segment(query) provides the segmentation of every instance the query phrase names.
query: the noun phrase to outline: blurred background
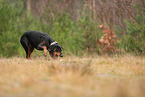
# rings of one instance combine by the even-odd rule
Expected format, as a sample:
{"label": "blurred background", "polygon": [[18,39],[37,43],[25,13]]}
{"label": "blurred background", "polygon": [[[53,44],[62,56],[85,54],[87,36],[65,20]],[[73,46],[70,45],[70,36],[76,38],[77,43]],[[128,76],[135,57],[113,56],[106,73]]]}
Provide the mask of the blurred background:
{"label": "blurred background", "polygon": [[[103,51],[106,46],[113,46],[114,49],[110,52],[114,52],[118,50],[122,52],[126,52],[135,54],[139,55],[144,54],[145,46],[145,0],[0,0],[0,56],[3,57],[21,56],[25,56],[25,52],[22,47],[19,41],[22,34],[27,31],[39,31],[47,33],[64,48],[63,53],[67,55],[73,54],[74,55],[92,54],[93,53],[100,54],[103,52],[108,53],[109,51]],[[106,38],[104,33],[113,33],[118,40],[117,44],[113,42],[106,43],[103,44],[100,40]],[[100,29],[99,25],[105,25],[108,31]],[[113,35],[112,37],[112,41],[114,40]],[[39,54],[38,52],[34,54]]]}

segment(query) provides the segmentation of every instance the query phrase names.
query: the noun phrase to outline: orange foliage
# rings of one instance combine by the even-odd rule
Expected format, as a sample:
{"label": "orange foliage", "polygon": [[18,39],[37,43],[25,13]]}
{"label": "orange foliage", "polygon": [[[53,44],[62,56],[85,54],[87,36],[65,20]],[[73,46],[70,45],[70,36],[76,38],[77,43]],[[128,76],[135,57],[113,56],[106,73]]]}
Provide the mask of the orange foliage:
{"label": "orange foliage", "polygon": [[116,45],[119,41],[119,39],[117,39],[116,35],[115,35],[113,30],[108,28],[104,25],[101,25],[99,26],[102,31],[103,35],[102,36],[100,40],[99,38],[99,44],[98,42],[99,50],[102,45],[102,52],[99,53],[103,54],[101,53],[103,52],[115,52],[116,50],[116,48],[115,43]]}

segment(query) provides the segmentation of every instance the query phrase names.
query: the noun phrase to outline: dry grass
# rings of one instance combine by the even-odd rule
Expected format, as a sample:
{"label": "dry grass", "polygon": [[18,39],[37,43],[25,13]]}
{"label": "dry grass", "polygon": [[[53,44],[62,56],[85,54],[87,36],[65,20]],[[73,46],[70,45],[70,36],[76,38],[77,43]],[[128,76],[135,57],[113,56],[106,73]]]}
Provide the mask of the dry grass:
{"label": "dry grass", "polygon": [[99,57],[99,56],[79,58],[80,57],[69,56],[62,58],[64,59],[52,60],[46,61],[45,58],[36,58],[31,60],[27,60],[23,58],[12,58],[8,59],[2,58],[0,60],[0,97],[145,97],[145,57],[137,57],[129,55],[120,57]]}

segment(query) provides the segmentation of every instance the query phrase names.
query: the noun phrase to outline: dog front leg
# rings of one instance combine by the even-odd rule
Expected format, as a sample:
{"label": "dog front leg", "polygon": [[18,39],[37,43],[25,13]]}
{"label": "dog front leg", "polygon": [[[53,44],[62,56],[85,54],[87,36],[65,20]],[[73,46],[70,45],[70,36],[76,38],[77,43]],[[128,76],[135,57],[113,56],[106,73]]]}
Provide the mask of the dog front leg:
{"label": "dog front leg", "polygon": [[47,53],[47,49],[45,45],[44,47],[42,47],[44,51],[43,55],[44,54],[46,57]]}
{"label": "dog front leg", "polygon": [[44,47],[45,41],[42,41],[37,47],[38,50],[42,50],[43,48],[44,53],[43,53],[46,57],[47,53],[47,47],[45,45]]}

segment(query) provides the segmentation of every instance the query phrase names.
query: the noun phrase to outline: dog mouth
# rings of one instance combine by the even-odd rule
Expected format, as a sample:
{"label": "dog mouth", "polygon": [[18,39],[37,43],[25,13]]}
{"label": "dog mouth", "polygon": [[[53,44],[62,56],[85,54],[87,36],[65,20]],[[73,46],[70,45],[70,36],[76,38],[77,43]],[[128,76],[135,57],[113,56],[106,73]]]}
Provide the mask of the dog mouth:
{"label": "dog mouth", "polygon": [[55,57],[58,57],[58,55],[55,55]]}
{"label": "dog mouth", "polygon": [[53,56],[53,59],[58,59],[59,57],[57,54]]}
{"label": "dog mouth", "polygon": [[54,52],[53,54],[53,58],[63,57],[62,53]]}

